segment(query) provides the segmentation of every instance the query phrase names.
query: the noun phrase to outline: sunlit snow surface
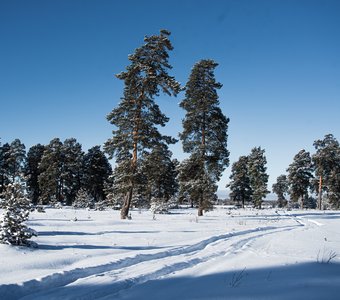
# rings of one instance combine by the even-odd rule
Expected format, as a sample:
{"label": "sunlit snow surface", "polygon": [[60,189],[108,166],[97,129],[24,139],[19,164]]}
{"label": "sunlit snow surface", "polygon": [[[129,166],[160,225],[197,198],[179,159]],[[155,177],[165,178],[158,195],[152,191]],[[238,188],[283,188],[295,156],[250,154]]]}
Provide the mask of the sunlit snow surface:
{"label": "sunlit snow surface", "polygon": [[157,215],[155,220],[149,211],[132,211],[132,220],[119,220],[119,211],[94,211],[67,209],[47,209],[45,213],[32,212],[28,225],[39,233],[39,237],[32,239],[40,245],[38,249],[0,245],[0,299],[155,299],[297,299],[340,299],[340,211],[302,211],[235,209],[218,207],[201,218],[196,217],[196,210],[186,209],[174,210],[168,215]]}

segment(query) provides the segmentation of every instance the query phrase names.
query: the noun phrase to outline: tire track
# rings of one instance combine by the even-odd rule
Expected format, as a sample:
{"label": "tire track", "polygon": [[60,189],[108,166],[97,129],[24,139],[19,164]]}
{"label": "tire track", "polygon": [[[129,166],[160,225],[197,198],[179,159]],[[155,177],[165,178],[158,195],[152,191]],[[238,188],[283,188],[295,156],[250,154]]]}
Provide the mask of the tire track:
{"label": "tire track", "polygon": [[[17,293],[17,299],[21,298],[26,300],[31,299],[74,299],[78,293],[80,299],[96,299],[110,295],[115,295],[138,284],[144,283],[150,280],[154,280],[208,261],[221,256],[226,256],[229,254],[236,254],[242,251],[242,249],[257,239],[266,235],[299,228],[299,224],[294,226],[276,227],[262,227],[231,233],[213,236],[192,245],[168,250],[150,254],[139,254],[135,256],[126,258],[104,265],[80,269],[76,269],[62,273],[53,274],[44,278],[39,283],[35,280],[26,283],[22,286],[20,294]],[[104,289],[101,287],[94,291],[94,285],[99,281],[106,286]],[[85,286],[91,286],[91,290],[86,290]],[[230,245],[230,241],[235,239],[238,240]],[[69,292],[70,288],[73,290],[71,294]],[[131,274],[137,274],[132,277]]]}

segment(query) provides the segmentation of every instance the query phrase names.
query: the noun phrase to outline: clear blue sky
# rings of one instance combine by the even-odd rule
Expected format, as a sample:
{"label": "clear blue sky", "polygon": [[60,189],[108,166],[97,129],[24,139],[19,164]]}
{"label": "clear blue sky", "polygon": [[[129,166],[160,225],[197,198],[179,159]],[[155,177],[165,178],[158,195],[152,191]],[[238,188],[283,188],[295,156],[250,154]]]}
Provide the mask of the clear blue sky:
{"label": "clear blue sky", "polygon": [[[253,147],[260,146],[266,150],[271,185],[292,161],[294,155],[303,148],[313,152],[313,141],[331,132],[339,141],[340,135],[340,1],[322,0],[248,0],[214,0],[204,1],[194,0],[168,1],[40,0],[21,1],[13,0],[0,0],[0,100],[1,104],[0,135],[2,144],[19,137],[27,148],[38,143],[46,144],[54,137],[66,138],[75,136],[85,150],[97,144],[101,145],[111,134],[112,127],[106,120],[106,116],[117,104],[122,94],[123,84],[113,75],[122,71],[129,64],[127,56],[143,43],[143,36],[157,33],[164,27],[172,32],[171,39],[175,49],[170,55],[170,61],[173,66],[172,73],[182,84],[186,82],[193,64],[204,58],[210,58],[219,63],[215,76],[224,86],[219,92],[222,111],[230,118],[229,145],[231,163],[237,160],[240,155],[247,155]],[[175,98],[161,96],[157,100],[163,110],[171,119],[164,132],[177,136],[184,113],[178,106],[183,94]],[[175,157],[182,159],[184,155],[179,144],[172,148]],[[230,171],[229,166],[220,184],[221,189],[226,185]]]}

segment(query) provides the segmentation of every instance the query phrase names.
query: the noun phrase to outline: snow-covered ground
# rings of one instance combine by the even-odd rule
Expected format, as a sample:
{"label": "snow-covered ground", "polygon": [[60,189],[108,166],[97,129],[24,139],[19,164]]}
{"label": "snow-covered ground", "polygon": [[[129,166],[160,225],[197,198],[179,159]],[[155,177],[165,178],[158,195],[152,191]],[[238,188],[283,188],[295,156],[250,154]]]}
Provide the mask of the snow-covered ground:
{"label": "snow-covered ground", "polygon": [[132,220],[119,220],[119,211],[94,211],[65,209],[47,209],[46,213],[32,212],[28,225],[39,233],[39,237],[32,239],[40,245],[37,249],[0,245],[0,299],[149,299],[210,299],[340,299],[340,212],[332,211],[319,212],[315,211],[255,210],[235,210],[219,207],[200,218],[196,218],[196,210],[187,209],[175,210],[169,215],[157,215],[155,221],[149,211],[132,211]]}

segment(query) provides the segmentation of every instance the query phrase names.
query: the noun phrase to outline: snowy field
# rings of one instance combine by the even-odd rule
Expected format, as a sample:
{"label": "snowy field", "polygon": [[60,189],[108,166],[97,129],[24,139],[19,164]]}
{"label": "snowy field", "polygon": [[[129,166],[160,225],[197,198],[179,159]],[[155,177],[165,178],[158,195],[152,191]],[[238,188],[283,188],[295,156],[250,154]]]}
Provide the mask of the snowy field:
{"label": "snowy field", "polygon": [[32,239],[40,245],[35,249],[0,245],[0,299],[149,299],[210,299],[340,299],[340,212],[265,210],[235,210],[219,207],[200,218],[196,218],[196,210],[187,209],[175,210],[169,215],[156,215],[155,221],[149,211],[132,211],[132,220],[119,220],[119,211],[94,211],[65,209],[48,209],[45,213],[33,212],[30,217],[29,225],[39,233],[39,237]]}

